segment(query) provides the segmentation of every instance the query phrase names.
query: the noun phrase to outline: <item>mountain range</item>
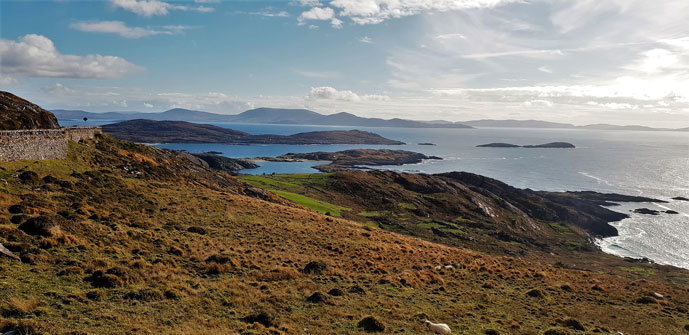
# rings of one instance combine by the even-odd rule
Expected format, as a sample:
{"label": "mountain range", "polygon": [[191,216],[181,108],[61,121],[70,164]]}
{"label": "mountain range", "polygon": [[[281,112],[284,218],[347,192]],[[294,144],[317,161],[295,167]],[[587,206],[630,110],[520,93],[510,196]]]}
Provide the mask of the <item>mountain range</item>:
{"label": "mountain range", "polygon": [[388,119],[359,117],[353,114],[344,112],[326,115],[304,109],[259,108],[232,115],[212,113],[185,109],[175,108],[164,112],[156,113],[130,112],[118,112],[94,113],[81,110],[68,110],[60,109],[51,111],[60,120],[79,120],[85,117],[92,120],[104,120],[121,121],[137,119],[198,122],[221,122],[244,123],[343,126],[374,127],[429,128],[481,128],[486,127],[509,128],[542,128],[616,130],[655,131],[663,130],[678,131],[689,131],[689,128],[674,129],[666,128],[654,128],[646,126],[632,125],[593,124],[580,126],[571,124],[536,120],[497,120],[487,119],[456,122],[441,120],[419,121],[396,118]]}
{"label": "mountain range", "polygon": [[689,128],[674,129],[668,128],[655,128],[646,126],[634,125],[619,125],[605,124],[603,123],[578,126],[572,124],[535,120],[501,120],[483,119],[481,120],[476,120],[461,122],[463,124],[479,128],[489,127],[502,128],[535,128],[566,129],[581,129],[604,130],[621,130],[644,131],[689,131]]}
{"label": "mountain range", "polygon": [[124,112],[93,113],[79,110],[51,110],[61,120],[77,120],[85,117],[92,120],[113,120],[120,121],[138,119],[199,122],[225,122],[271,124],[288,124],[338,126],[392,127],[413,128],[472,128],[461,123],[444,122],[440,123],[408,120],[396,118],[392,119],[370,118],[361,117],[345,112],[330,115],[326,115],[304,109],[257,108],[234,115],[218,114],[177,108],[159,113]]}

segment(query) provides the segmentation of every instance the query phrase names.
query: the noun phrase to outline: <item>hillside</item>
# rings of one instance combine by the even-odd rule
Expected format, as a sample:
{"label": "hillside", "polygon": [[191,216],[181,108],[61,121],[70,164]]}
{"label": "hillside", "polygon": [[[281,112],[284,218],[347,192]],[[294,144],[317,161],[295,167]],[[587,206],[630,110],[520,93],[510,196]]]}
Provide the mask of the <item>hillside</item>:
{"label": "hillside", "polygon": [[388,139],[373,133],[355,130],[343,131],[324,131],[300,133],[286,136],[282,135],[253,135],[243,132],[217,126],[179,121],[158,121],[138,119],[110,124],[102,126],[103,131],[117,138],[142,143],[218,143],[241,144],[365,144],[398,145],[405,143]]}
{"label": "hillside", "polygon": [[57,118],[52,114],[39,106],[5,91],[0,91],[0,130],[38,129],[54,129],[60,127]]}
{"label": "hillside", "polygon": [[[599,252],[591,236],[617,236],[617,231],[609,222],[618,221],[628,216],[599,206],[612,205],[613,201],[642,202],[661,202],[648,198],[590,192],[567,193],[538,192],[515,188],[493,179],[469,173],[457,172],[433,175],[419,174],[404,174],[388,171],[350,172],[330,174],[306,175],[242,176],[245,181],[284,196],[285,192],[313,199],[320,208],[335,208],[330,214],[361,222],[371,226],[453,245],[499,254],[552,253],[569,256],[574,252]],[[309,201],[301,203],[309,206]]]}
{"label": "hillside", "polygon": [[[166,334],[303,334],[349,334],[361,331],[357,324],[370,315],[386,327],[382,333],[423,334],[423,318],[447,323],[459,334],[582,334],[586,333],[681,334],[687,323],[689,272],[665,266],[630,263],[607,270],[584,271],[527,258],[497,257],[423,240],[324,215],[246,185],[226,174],[212,172],[190,161],[185,154],[119,141],[101,134],[95,140],[70,144],[69,159],[1,163],[0,176],[8,183],[0,183],[0,243],[21,257],[22,262],[0,257],[0,332],[16,329],[29,334],[112,334],[135,333]],[[351,174],[362,187],[378,187]]]}

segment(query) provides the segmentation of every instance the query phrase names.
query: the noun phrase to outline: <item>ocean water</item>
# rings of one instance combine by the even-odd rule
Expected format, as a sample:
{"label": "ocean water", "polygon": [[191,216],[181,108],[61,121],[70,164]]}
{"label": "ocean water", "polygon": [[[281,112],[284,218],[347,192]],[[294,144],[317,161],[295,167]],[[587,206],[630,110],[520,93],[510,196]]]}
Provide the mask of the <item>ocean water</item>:
{"label": "ocean water", "polygon": [[[412,165],[375,167],[413,173],[437,173],[453,171],[467,171],[494,178],[516,187],[548,191],[587,190],[645,196],[669,201],[664,204],[624,204],[610,208],[630,215],[630,218],[612,224],[619,230],[620,236],[598,240],[598,244],[605,252],[628,257],[646,257],[657,262],[689,269],[689,202],[670,199],[681,196],[689,198],[689,132],[610,131],[575,129],[522,129],[506,128],[448,129],[367,128],[355,128],[370,131],[408,144],[400,146],[322,145],[245,145],[160,143],[160,147],[194,152],[217,151],[228,157],[239,158],[265,156],[276,156],[292,152],[335,151],[356,148],[387,148],[408,150],[443,157],[441,161],[431,160]],[[216,125],[256,134],[292,134],[305,131],[351,129],[355,127],[339,127],[216,123]],[[261,162],[261,168],[241,172],[253,174],[318,172],[310,167],[321,163],[313,162],[286,163],[274,162]],[[523,145],[544,143],[559,141],[574,143],[576,149],[477,148],[476,145],[494,142],[505,142]],[[674,215],[663,213],[657,216],[630,213],[633,209],[642,207],[659,210],[673,210],[681,213]],[[432,142],[436,146],[422,146],[420,142]]]}

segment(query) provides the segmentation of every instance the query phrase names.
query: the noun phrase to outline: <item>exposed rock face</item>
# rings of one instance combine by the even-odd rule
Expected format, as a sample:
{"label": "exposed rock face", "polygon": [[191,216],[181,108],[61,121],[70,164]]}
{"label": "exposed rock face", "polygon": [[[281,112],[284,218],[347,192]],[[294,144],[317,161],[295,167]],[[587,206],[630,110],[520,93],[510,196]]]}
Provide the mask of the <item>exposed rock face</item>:
{"label": "exposed rock face", "polygon": [[60,127],[57,118],[50,112],[30,102],[5,91],[0,91],[0,130],[40,129],[55,129]]}
{"label": "exposed rock face", "polygon": [[216,170],[230,172],[236,172],[240,170],[247,169],[252,169],[260,167],[257,164],[247,161],[239,159],[235,159],[222,156],[214,154],[193,154],[194,156],[199,158],[204,161],[208,164],[209,168]]}
{"label": "exposed rock face", "polygon": [[0,245],[0,256],[3,256],[17,260],[20,260],[20,258],[2,245],[1,243]]}

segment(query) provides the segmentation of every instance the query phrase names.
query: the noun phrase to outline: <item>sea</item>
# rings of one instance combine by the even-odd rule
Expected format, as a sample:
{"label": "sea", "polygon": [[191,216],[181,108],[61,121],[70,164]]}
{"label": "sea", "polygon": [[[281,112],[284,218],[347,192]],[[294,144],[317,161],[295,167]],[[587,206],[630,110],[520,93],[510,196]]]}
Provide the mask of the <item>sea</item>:
{"label": "sea", "polygon": [[[464,129],[439,129],[383,128],[214,123],[218,126],[230,128],[254,134],[277,134],[286,135],[309,131],[358,129],[373,132],[408,144],[399,146],[359,145],[244,145],[176,143],[154,144],[160,147],[196,153],[214,151],[231,158],[245,158],[320,151],[337,151],[356,148],[384,148],[408,150],[441,157],[444,160],[429,160],[418,164],[399,166],[378,166],[374,168],[413,173],[438,173],[454,171],[467,171],[497,179],[515,187],[549,191],[576,191],[585,190],[643,196],[667,201],[667,203],[626,203],[609,208],[630,215],[628,219],[612,223],[619,231],[619,236],[601,239],[596,242],[603,251],[623,257],[648,258],[655,262],[689,269],[689,201],[672,200],[673,196],[689,198],[689,132],[566,129],[490,128]],[[323,162],[259,162],[260,168],[240,171],[247,174],[296,173],[319,173],[312,167]],[[541,144],[555,141],[573,143],[576,149],[516,148],[477,148],[481,144],[500,142],[527,145]],[[660,211],[660,215],[648,215],[632,213],[635,208],[647,208]],[[680,214],[667,214],[668,209]],[[420,145],[431,142],[436,145]]]}

